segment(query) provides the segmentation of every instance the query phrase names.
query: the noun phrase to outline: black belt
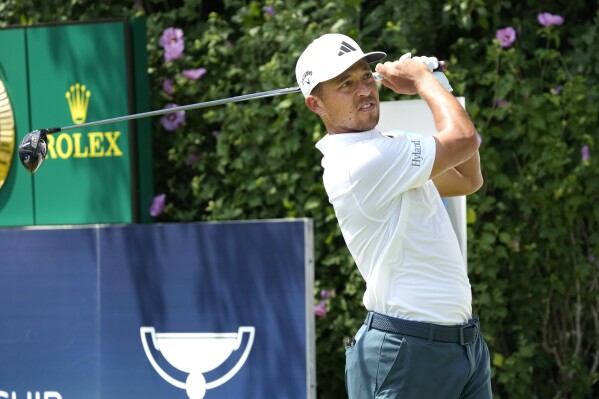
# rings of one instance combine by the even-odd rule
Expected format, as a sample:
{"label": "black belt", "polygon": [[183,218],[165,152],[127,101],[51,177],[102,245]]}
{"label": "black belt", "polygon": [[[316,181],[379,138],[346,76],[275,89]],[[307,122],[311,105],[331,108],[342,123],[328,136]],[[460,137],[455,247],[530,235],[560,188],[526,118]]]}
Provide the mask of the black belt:
{"label": "black belt", "polygon": [[450,326],[406,320],[393,317],[374,312],[369,312],[364,324],[374,329],[386,332],[427,339],[430,341],[436,341],[448,343],[458,343],[462,345],[466,345],[475,342],[479,335],[480,331],[479,319],[476,315],[465,324],[461,325]]}

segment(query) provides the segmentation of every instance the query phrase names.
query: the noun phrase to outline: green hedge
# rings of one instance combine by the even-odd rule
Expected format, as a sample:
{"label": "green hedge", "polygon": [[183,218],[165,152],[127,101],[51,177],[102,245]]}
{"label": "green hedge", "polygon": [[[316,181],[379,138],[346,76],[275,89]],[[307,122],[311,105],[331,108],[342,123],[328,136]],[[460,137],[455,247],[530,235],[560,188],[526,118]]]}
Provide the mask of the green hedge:
{"label": "green hedge", "polygon": [[[475,311],[480,315],[492,355],[495,398],[590,398],[599,397],[599,283],[598,238],[599,206],[598,114],[599,46],[595,43],[599,28],[597,5],[590,1],[515,2],[482,0],[368,1],[265,0],[257,1],[146,0],[137,2],[76,0],[46,1],[4,0],[0,5],[0,25],[132,16],[147,18],[153,109],[172,103],[182,105],[295,85],[294,64],[302,49],[316,36],[332,31],[350,34],[366,49],[383,49],[393,60],[408,51],[418,55],[435,55],[448,61],[448,75],[457,95],[466,97],[467,107],[483,139],[481,155],[485,186],[468,199],[468,252]],[[156,194],[166,194],[166,207],[156,220],[164,222],[266,218],[309,217],[314,219],[316,272],[315,299],[319,302],[322,289],[334,294],[325,300],[327,313],[316,321],[318,395],[322,398],[343,398],[344,337],[351,335],[365,316],[361,301],[364,285],[345,246],[321,183],[320,155],[313,145],[325,133],[319,119],[305,108],[302,95],[297,94],[187,112],[184,126],[167,132],[156,118],[154,125]],[[185,48],[181,58],[165,62],[160,37],[168,26],[183,30]],[[496,39],[496,30],[512,26],[517,36],[512,44],[503,48]],[[541,26],[536,16],[544,11],[564,17],[563,25]],[[203,77],[191,81],[182,71],[206,68]],[[165,79],[173,80],[173,92],[169,96],[163,89]],[[399,98],[383,89],[382,100]]]}

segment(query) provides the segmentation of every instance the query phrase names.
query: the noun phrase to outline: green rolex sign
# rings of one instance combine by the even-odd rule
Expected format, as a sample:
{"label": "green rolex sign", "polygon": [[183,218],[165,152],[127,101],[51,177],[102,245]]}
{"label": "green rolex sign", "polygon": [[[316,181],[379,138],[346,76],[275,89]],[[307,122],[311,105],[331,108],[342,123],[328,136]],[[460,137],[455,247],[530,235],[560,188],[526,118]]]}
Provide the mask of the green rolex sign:
{"label": "green rolex sign", "polygon": [[[16,99],[12,103],[16,117],[17,144],[30,130],[75,125],[149,110],[148,94],[145,26],[142,21],[117,20],[97,23],[63,24],[0,30],[0,69],[9,97]],[[0,226],[111,223],[128,223],[140,221],[140,215],[147,215],[152,193],[150,123],[144,120],[109,124],[67,131],[49,135],[47,157],[43,167],[31,176],[14,158],[4,187],[0,189]]]}

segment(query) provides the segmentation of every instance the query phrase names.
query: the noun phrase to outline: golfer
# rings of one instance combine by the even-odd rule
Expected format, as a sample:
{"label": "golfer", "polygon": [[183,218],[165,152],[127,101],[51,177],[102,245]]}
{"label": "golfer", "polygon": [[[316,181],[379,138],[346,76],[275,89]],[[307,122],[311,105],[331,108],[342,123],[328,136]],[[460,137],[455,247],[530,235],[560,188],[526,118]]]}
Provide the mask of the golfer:
{"label": "golfer", "polygon": [[366,283],[363,301],[368,313],[364,323],[346,348],[346,387],[350,399],[383,398],[419,399],[484,399],[492,397],[488,348],[481,335],[478,319],[472,315],[471,288],[457,238],[441,198],[469,194],[479,189],[483,182],[478,154],[479,140],[476,130],[464,109],[448,90],[449,84],[443,74],[437,79],[432,72],[439,62],[433,57],[410,57],[409,53],[396,61],[376,64],[376,72],[383,76],[382,85],[399,94],[420,95],[432,112],[437,132],[434,136],[398,138],[388,138],[375,128],[379,120],[379,92],[370,65],[386,56],[383,52],[364,53],[354,40],[342,34],[327,34],[313,41],[299,57],[296,67],[296,77],[309,108],[320,117],[328,133],[315,145],[322,153],[323,181],[346,243]]}

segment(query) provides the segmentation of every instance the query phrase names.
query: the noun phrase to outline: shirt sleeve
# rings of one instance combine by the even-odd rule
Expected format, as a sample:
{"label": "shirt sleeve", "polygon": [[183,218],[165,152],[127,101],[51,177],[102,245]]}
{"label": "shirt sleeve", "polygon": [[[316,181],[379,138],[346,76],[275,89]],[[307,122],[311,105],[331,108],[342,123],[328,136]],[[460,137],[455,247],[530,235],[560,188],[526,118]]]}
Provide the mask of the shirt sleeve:
{"label": "shirt sleeve", "polygon": [[359,204],[365,209],[376,210],[386,206],[405,191],[424,185],[429,179],[435,159],[436,145],[433,136],[417,136],[411,135],[405,138],[389,138],[383,136],[364,141],[354,147],[356,153],[348,166],[349,170],[349,178],[354,188],[354,194]]}

